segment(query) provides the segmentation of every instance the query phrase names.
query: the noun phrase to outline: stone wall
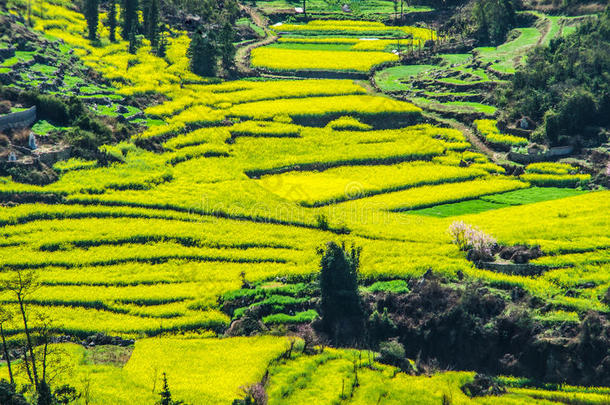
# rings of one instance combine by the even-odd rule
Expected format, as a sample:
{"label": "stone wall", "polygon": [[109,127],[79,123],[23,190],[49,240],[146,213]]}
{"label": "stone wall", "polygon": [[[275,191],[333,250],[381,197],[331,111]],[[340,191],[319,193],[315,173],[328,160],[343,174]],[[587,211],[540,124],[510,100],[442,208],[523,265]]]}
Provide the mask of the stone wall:
{"label": "stone wall", "polygon": [[3,131],[7,129],[11,129],[27,127],[36,121],[36,107],[34,106],[27,110],[9,114],[0,117],[0,131]]}

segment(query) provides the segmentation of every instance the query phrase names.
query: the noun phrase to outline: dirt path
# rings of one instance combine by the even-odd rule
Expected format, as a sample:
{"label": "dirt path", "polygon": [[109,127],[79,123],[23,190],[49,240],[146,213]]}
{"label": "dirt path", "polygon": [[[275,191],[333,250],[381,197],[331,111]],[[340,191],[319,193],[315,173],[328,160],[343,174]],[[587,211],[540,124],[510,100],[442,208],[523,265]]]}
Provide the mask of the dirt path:
{"label": "dirt path", "polygon": [[278,38],[273,31],[268,28],[268,21],[257,9],[244,5],[240,5],[240,8],[246,12],[257,26],[264,30],[266,36],[262,40],[239,47],[237,50],[235,58],[237,68],[240,73],[245,76],[252,76],[255,72],[250,66],[250,55],[252,50],[258,47],[264,46],[275,42]]}

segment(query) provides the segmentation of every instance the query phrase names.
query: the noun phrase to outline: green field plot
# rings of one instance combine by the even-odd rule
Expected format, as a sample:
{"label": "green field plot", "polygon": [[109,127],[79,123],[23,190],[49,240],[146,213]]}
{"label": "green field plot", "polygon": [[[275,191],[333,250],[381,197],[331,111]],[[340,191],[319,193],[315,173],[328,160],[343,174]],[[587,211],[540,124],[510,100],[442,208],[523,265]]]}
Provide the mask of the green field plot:
{"label": "green field plot", "polygon": [[376,83],[383,92],[392,92],[405,91],[411,88],[408,82],[409,79],[421,73],[430,71],[436,68],[434,65],[411,65],[407,66],[399,66],[390,68],[377,72],[374,79]]}
{"label": "green field plot", "polygon": [[476,48],[475,50],[480,56],[481,60],[493,63],[491,67],[498,71],[506,73],[513,73],[527,51],[533,47],[536,46],[541,37],[540,31],[536,28],[517,28],[518,35],[516,39],[505,43],[495,48]]}

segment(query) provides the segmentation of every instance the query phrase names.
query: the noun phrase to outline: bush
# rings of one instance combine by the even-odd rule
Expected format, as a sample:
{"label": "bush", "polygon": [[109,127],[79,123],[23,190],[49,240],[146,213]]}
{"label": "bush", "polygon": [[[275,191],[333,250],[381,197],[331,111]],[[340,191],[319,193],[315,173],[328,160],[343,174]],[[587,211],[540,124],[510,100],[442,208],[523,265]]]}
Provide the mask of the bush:
{"label": "bush", "polygon": [[403,371],[408,371],[412,369],[411,364],[406,357],[406,352],[404,346],[395,339],[391,339],[381,343],[379,351],[380,353],[377,359],[379,362],[397,367],[399,367]]}
{"label": "bush", "polygon": [[375,345],[379,340],[387,339],[392,336],[395,336],[396,332],[396,325],[389,316],[387,309],[386,307],[381,314],[376,310],[373,313],[369,319],[369,323],[370,333],[372,340],[371,344]]}
{"label": "bush", "polygon": [[456,221],[451,224],[449,228],[449,232],[453,239],[453,243],[457,245],[461,251],[468,251],[469,257],[472,261],[485,260],[493,260],[493,255],[494,251],[497,246],[497,241],[492,236],[488,235],[477,228],[465,223],[461,221]]}
{"label": "bush", "polygon": [[244,393],[245,397],[241,400],[237,400],[233,401],[233,405],[267,405],[268,401],[268,397],[264,386],[261,382],[244,387],[240,387]]}
{"label": "bush", "polygon": [[31,104],[37,106],[37,118],[50,121],[62,126],[66,126],[70,124],[70,116],[69,105],[57,96],[39,94],[37,91],[30,91],[22,93],[21,97],[25,100],[27,104]]}
{"label": "bush", "polygon": [[324,214],[320,214],[316,216],[316,227],[321,230],[325,231],[329,229],[329,224],[328,219]]}
{"label": "bush", "polygon": [[14,384],[10,384],[8,381],[4,380],[0,380],[0,404],[7,405],[28,405],[28,403],[23,395],[17,392]]}

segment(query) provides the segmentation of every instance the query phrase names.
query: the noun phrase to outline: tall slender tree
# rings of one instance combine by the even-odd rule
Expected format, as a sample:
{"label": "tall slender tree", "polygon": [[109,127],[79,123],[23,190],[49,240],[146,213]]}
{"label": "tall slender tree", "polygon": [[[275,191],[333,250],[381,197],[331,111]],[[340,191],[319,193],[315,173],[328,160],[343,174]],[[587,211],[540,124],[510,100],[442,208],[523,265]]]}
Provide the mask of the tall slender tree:
{"label": "tall slender tree", "polygon": [[143,33],[147,39],[149,36],[149,31],[150,13],[152,4],[152,0],[140,0],[140,9],[142,13],[143,24],[142,29],[143,29]]}
{"label": "tall slender tree", "polygon": [[[34,347],[34,342],[27,309],[29,296],[37,289],[38,285],[34,272],[30,271],[25,271],[20,269],[15,271],[14,275],[9,279],[2,282],[0,288],[9,292],[17,299],[18,306],[23,323],[26,340],[26,346],[24,354],[24,358],[27,370],[31,380],[38,393],[40,387],[40,383]],[[31,366],[31,373],[29,368]]]}
{"label": "tall slender tree", "polygon": [[97,30],[99,19],[99,0],[85,0],[85,17],[87,21],[88,31],[88,39],[92,41],[96,39],[97,35]]}
{"label": "tall slender tree", "polygon": [[147,34],[153,48],[156,49],[158,45],[159,41],[159,0],[151,0],[148,18],[147,29]]}
{"label": "tall slender tree", "polygon": [[136,54],[137,52],[138,47],[138,43],[136,35],[136,30],[135,26],[132,26],[131,31],[128,37],[129,41],[129,48],[128,50],[130,54]]}
{"label": "tall slender tree", "polygon": [[221,59],[222,65],[225,70],[229,70],[234,61],[236,50],[234,44],[233,45],[235,35],[234,33],[233,26],[226,17],[222,23],[222,26],[219,32],[218,49]]}
{"label": "tall slender tree", "polygon": [[138,0],[123,0],[122,15],[123,20],[122,27],[122,35],[123,39],[129,39],[133,28],[137,29],[138,23],[138,16],[139,4]]}
{"label": "tall slender tree", "polygon": [[13,385],[14,383],[14,378],[12,370],[11,361],[9,354],[8,347],[6,340],[4,328],[5,324],[12,319],[12,314],[6,309],[0,307],[0,335],[2,342],[3,353],[6,361],[9,377],[10,384]]}
{"label": "tall slender tree", "polygon": [[109,39],[112,43],[116,41],[117,14],[116,9],[116,0],[110,0],[109,5],[108,17],[109,33]]}

